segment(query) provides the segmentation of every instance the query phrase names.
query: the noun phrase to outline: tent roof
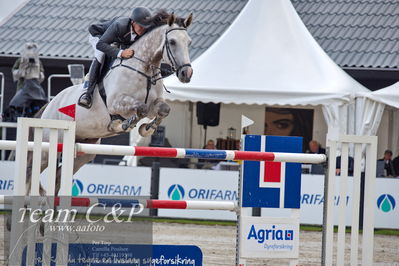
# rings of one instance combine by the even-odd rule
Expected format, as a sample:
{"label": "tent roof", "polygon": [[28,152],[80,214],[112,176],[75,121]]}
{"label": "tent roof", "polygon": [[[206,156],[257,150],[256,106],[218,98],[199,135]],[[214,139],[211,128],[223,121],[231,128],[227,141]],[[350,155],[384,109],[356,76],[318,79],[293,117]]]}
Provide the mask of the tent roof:
{"label": "tent roof", "polygon": [[365,96],[375,101],[388,105],[399,109],[399,82],[385,88],[375,91],[371,92]]}
{"label": "tent roof", "polygon": [[189,84],[180,83],[175,76],[166,79],[165,83],[172,93],[165,96],[171,100],[233,103],[240,104],[297,105],[315,105],[349,101],[350,97],[359,91],[369,91],[354,80],[336,65],[319,46],[305,27],[289,0],[250,0],[232,24],[220,38],[192,64],[194,71],[193,78]]}

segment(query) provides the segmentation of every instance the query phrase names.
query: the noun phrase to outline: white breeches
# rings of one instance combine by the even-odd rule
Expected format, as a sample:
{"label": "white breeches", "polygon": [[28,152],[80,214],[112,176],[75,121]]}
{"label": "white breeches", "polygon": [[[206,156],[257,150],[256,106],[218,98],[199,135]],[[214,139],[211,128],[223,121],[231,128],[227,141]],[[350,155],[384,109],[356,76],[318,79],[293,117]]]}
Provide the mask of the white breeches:
{"label": "white breeches", "polygon": [[97,60],[99,62],[102,64],[103,64],[105,56],[105,54],[101,51],[97,49],[96,50],[96,46],[99,40],[99,37],[93,37],[93,36],[89,34],[89,41],[92,46],[94,50],[94,56]]}

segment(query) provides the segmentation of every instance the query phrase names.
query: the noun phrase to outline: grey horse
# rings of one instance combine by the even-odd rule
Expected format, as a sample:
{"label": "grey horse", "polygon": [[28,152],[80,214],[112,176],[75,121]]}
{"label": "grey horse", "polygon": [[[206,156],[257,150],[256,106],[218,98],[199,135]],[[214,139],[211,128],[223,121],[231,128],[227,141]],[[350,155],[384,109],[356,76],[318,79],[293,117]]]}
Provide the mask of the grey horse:
{"label": "grey horse", "polygon": [[[149,32],[142,37],[130,47],[136,52],[133,58],[122,60],[116,59],[110,70],[103,79],[103,85],[106,95],[106,104],[97,89],[93,94],[93,105],[89,110],[76,105],[76,142],[93,143],[100,143],[101,138],[109,137],[128,132],[133,129],[140,120],[146,117],[150,119],[149,123],[142,124],[139,130],[140,135],[145,136],[151,135],[164,118],[169,114],[170,108],[163,98],[163,83],[160,72],[161,61],[165,61],[171,65],[180,81],[186,83],[190,81],[193,71],[190,64],[189,49],[191,40],[186,30],[192,21],[192,14],[185,18],[176,18],[172,13],[160,25]],[[44,119],[71,120],[73,119],[58,111],[59,108],[77,103],[79,97],[84,91],[82,84],[66,88],[53,98],[51,102],[40,110],[37,116]],[[73,173],[75,173],[85,164],[94,159],[95,155],[83,155],[75,157]],[[30,182],[32,158],[31,152],[28,157],[28,191],[30,188]],[[47,167],[48,153],[42,153],[41,172]],[[60,169],[57,169],[56,191],[59,190]],[[49,141],[49,131],[43,131],[43,141]],[[62,142],[61,134],[58,141]],[[40,193],[45,194],[42,188]]]}

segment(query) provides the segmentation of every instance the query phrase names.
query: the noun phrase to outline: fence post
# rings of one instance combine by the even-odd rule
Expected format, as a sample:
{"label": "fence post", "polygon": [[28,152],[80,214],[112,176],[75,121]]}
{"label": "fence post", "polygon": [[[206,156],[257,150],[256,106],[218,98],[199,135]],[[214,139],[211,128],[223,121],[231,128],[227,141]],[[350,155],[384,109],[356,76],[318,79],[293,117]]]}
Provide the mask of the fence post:
{"label": "fence post", "polygon": [[[324,210],[323,219],[322,265],[333,265],[334,227],[334,214],[336,202],[339,202],[339,221],[336,249],[336,265],[345,265],[345,240],[346,216],[345,209],[347,208],[345,201],[347,194],[348,148],[351,143],[355,144],[353,181],[352,208],[351,237],[350,244],[351,248],[350,252],[351,260],[350,265],[359,265],[358,254],[359,239],[358,234],[359,222],[360,216],[363,216],[362,251],[362,265],[372,265],[373,259],[374,217],[376,168],[377,136],[366,136],[342,135],[336,140],[327,139],[327,146],[329,147],[328,170],[325,180]],[[341,147],[342,152],[341,155],[341,170],[339,186],[339,197],[334,201],[335,187],[336,150]],[[364,193],[360,194],[363,189],[361,185],[361,165],[362,155],[365,150],[366,168],[364,182]],[[361,207],[362,200],[364,200],[364,208]],[[363,215],[360,211],[363,210]]]}
{"label": "fence post", "polygon": [[[327,205],[326,200],[324,200],[323,207],[322,236],[322,242],[321,261],[321,265],[326,265],[326,259],[325,261],[326,255],[326,240],[327,218]],[[328,199],[328,185],[329,175],[328,177],[329,169],[329,164],[327,161],[326,166],[324,173],[324,199]],[[326,154],[330,154],[330,147],[326,147]]]}
{"label": "fence post", "polygon": [[[160,168],[160,162],[154,162],[152,163],[151,174],[151,179],[150,198],[153,199],[158,199],[159,197],[159,188]],[[150,216],[157,216],[158,214],[158,210],[156,209],[150,209]]]}

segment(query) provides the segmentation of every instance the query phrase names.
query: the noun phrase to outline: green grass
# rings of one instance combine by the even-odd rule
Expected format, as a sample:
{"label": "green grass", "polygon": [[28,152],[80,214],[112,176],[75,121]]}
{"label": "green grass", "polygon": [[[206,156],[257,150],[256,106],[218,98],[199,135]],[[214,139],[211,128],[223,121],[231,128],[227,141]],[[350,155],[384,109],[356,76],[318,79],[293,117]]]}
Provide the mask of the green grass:
{"label": "green grass", "polygon": [[374,232],[375,234],[380,235],[386,235],[399,236],[399,230],[395,229],[375,229]]}
{"label": "green grass", "polygon": [[320,232],[322,231],[322,227],[320,226],[313,225],[315,226],[309,225],[300,225],[300,230],[303,231],[313,231]]}

